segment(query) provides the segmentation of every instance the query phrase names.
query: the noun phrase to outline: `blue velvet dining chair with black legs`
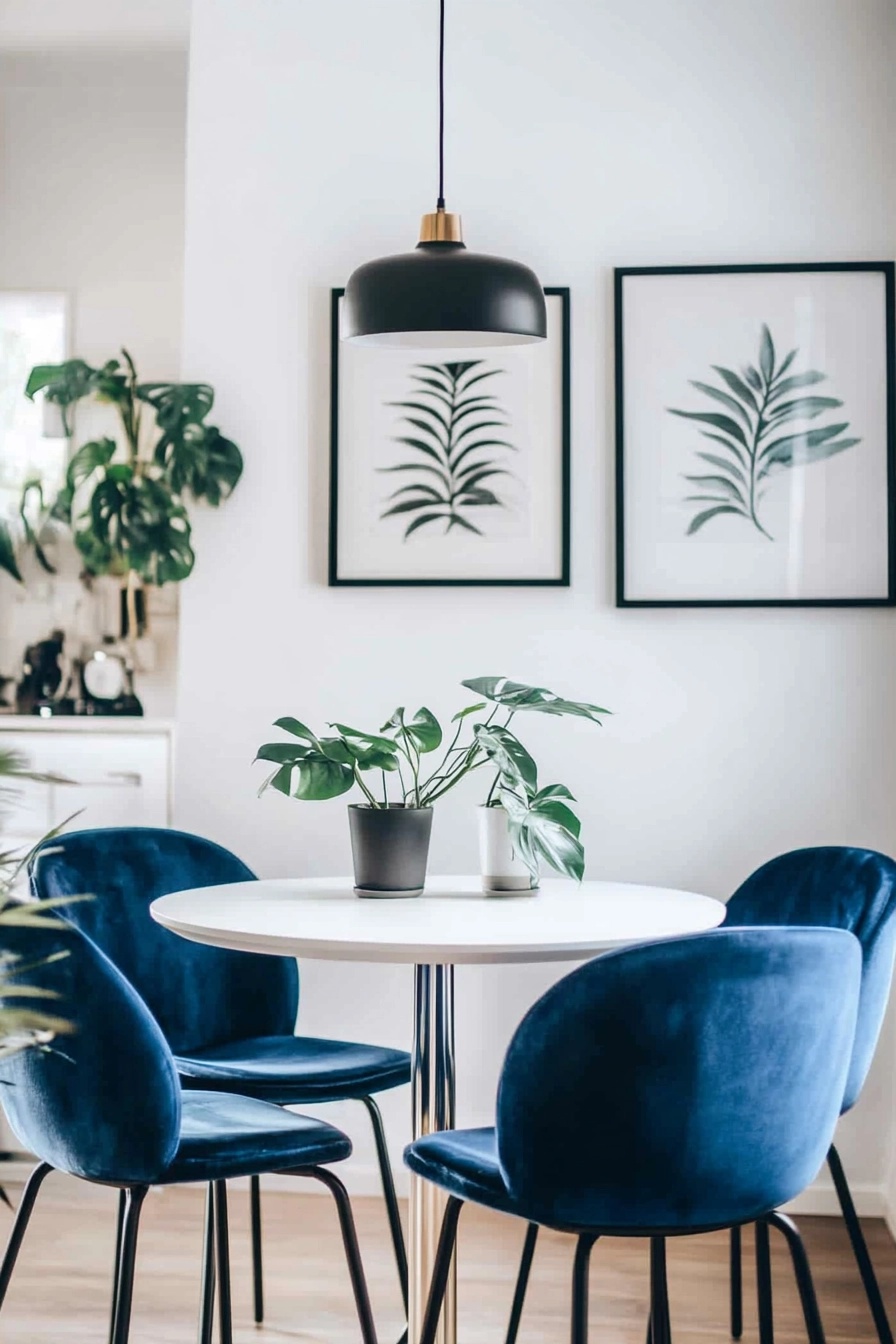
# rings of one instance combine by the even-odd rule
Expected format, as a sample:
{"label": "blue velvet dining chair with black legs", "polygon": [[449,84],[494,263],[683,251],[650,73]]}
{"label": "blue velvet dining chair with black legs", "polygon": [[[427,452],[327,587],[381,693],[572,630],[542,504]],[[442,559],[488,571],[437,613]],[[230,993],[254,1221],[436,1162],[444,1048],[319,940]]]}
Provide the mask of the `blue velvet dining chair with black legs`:
{"label": "blue velvet dining chair with black legs", "polygon": [[[299,975],[294,959],[214,948],[186,941],[157,925],[148,913],[152,900],[176,890],[255,880],[252,871],[227,849],[200,837],[174,830],[130,827],[87,830],[63,835],[39,852],[31,865],[32,891],[41,898],[63,897],[89,890],[95,899],[66,907],[62,914],[82,928],[115,964],[151,1008],[172,1050],[183,1087],[235,1092],[286,1107],[352,1100],[362,1103],[371,1121],[402,1297],[407,1308],[407,1261],[398,1204],[382,1120],[374,1095],[410,1082],[410,1056],[404,1051],[378,1046],[295,1035],[299,998]],[[250,1186],[255,1321],[263,1320],[261,1209],[259,1180],[253,1177]]]}
{"label": "blue velvet dining chair with black legs", "polygon": [[[724,927],[729,928],[748,925],[780,926],[807,925],[846,928],[856,935],[862,948],[863,970],[855,1043],[840,1113],[851,1111],[859,1099],[873,1059],[888,1000],[896,950],[896,861],[875,851],[848,847],[815,847],[788,852],[764,864],[737,889],[728,902]],[[840,1156],[832,1143],[827,1160],[880,1344],[894,1344],[893,1334]],[[743,1326],[741,1247],[740,1228],[731,1234],[731,1333],[740,1339]],[[767,1250],[761,1236],[757,1245],[758,1272],[767,1273]]]}
{"label": "blue velvet dining chair with black legs", "polygon": [[792,1256],[810,1344],[825,1342],[806,1251],[796,1225],[776,1209],[806,1188],[822,1165],[837,1121],[852,1054],[861,977],[861,952],[855,936],[843,930],[741,928],[658,942],[609,953],[566,976],[535,1004],[513,1036],[501,1073],[494,1128],[434,1133],[409,1145],[404,1158],[411,1171],[443,1188],[448,1198],[419,1344],[434,1344],[462,1205],[467,1201],[575,1236],[571,1344],[587,1344],[588,1268],[593,1246],[604,1235],[643,1238],[650,1244],[652,1344],[671,1344],[665,1253],[667,1238],[752,1223],[782,1231]]}
{"label": "blue velvet dining chair with black legs", "polygon": [[[755,871],[729,899],[724,926],[810,926],[844,928],[856,935],[862,948],[862,982],[855,1042],[840,1113],[850,1111],[858,1100],[871,1064],[888,1002],[896,947],[896,862],[881,853],[860,848],[827,846],[799,849],[774,858]],[[827,1159],[880,1343],[895,1344],[878,1283],[839,1154],[832,1143]],[[734,1227],[730,1234],[731,1334],[740,1339],[743,1327],[742,1228]],[[505,1344],[515,1344],[538,1233],[534,1224],[527,1228]],[[761,1232],[757,1248],[759,1273],[770,1281],[766,1238]]]}
{"label": "blue velvet dining chair with black legs", "polygon": [[[217,1292],[221,1344],[232,1344],[226,1180],[274,1171],[321,1181],[334,1195],[364,1344],[376,1344],[376,1334],[346,1188],[327,1166],[350,1156],[351,1140],[336,1127],[252,1098],[215,1091],[183,1092],[171,1051],[148,1007],[107,957],[74,925],[60,920],[55,927],[3,929],[3,949],[28,966],[28,985],[53,993],[58,1016],[68,1019],[73,1032],[43,1048],[28,1048],[0,1062],[0,1096],[8,1120],[19,1141],[39,1159],[24,1190],[0,1270],[0,1309],[4,1300],[40,1186],[53,1169],[120,1190],[124,1205],[113,1302],[111,1344],[128,1344],[137,1242],[142,1204],[150,1186],[195,1182],[206,1183],[209,1191],[201,1309],[202,1336],[211,1338],[214,1284]],[[17,996],[14,979],[5,987],[3,1003],[16,1006]]]}

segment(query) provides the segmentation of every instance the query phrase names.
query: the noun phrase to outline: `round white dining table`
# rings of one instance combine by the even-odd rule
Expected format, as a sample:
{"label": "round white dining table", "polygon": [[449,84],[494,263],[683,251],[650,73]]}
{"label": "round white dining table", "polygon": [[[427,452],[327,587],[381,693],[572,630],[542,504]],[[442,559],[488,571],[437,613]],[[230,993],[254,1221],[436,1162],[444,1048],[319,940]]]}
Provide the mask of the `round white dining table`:
{"label": "round white dining table", "polygon": [[[680,890],[616,882],[547,880],[534,895],[483,896],[478,878],[431,877],[419,899],[358,899],[351,878],[262,880],[180,891],[154,901],[151,916],[171,931],[193,941],[236,950],[330,960],[410,964],[415,966],[412,1059],[412,1131],[415,1138],[455,1124],[454,966],[583,960],[627,944],[708,930],[722,923],[725,906],[712,898]],[[439,1189],[411,1175],[409,1215],[409,1339],[418,1341],[438,1238],[444,1201]],[[454,1277],[452,1273],[440,1330],[442,1344],[454,1344],[456,1338]]]}

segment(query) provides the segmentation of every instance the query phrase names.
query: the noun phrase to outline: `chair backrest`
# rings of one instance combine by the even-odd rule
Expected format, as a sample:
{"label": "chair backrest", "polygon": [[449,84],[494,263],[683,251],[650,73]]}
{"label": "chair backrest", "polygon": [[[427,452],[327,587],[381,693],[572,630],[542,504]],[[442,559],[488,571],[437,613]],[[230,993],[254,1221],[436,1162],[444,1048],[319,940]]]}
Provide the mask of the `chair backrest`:
{"label": "chair backrest", "polygon": [[[23,1146],[57,1169],[92,1180],[120,1183],[151,1183],[162,1174],[178,1149],[182,1096],[171,1051],[149,1010],[111,961],[74,926],[61,919],[49,928],[3,927],[1,949],[19,958],[21,984],[51,990],[59,999],[45,1006],[74,1026],[73,1034],[60,1035],[46,1047],[26,1049],[0,1062],[0,1098],[11,1127]],[[34,999],[16,999],[15,976],[2,993],[3,1006],[35,1007]],[[47,963],[47,958],[60,953],[61,958]]]}
{"label": "chair backrest", "polygon": [[560,980],[527,1014],[511,1042],[498,1088],[497,1135],[500,1163],[509,1188],[533,1219],[562,1226],[649,1230],[706,1228],[750,1220],[793,1198],[815,1178],[830,1144],[839,1110],[855,1029],[862,956],[854,936],[838,929],[737,929],[657,942],[607,954]]}
{"label": "chair backrest", "polygon": [[32,892],[42,899],[89,892],[95,899],[65,907],[62,912],[100,947],[147,1003],[175,1054],[257,1036],[293,1033],[298,1008],[298,972],[294,959],[219,949],[187,941],[158,925],[149,915],[149,905],[158,897],[179,890],[254,879],[254,875],[235,855],[208,840],[178,831],[152,828],[108,828],[66,833],[39,851],[31,867]]}
{"label": "chair backrest", "polygon": [[856,1038],[841,1110],[849,1110],[857,1101],[871,1065],[889,997],[896,947],[896,862],[879,852],[849,847],[817,847],[793,851],[773,859],[754,872],[729,899],[724,926],[793,925],[846,928],[857,937],[862,947],[863,969]]}

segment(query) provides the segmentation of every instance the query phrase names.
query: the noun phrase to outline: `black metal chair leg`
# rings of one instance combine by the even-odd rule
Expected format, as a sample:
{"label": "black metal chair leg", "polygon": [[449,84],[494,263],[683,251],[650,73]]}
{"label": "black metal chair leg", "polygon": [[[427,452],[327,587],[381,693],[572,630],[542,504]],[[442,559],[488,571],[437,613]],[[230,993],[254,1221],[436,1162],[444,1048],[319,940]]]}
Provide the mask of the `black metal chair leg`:
{"label": "black metal chair leg", "polygon": [[730,1268],[730,1332],[733,1339],[740,1340],[743,1332],[743,1285],[742,1262],[742,1230],[740,1226],[730,1228],[729,1262]]}
{"label": "black metal chair leg", "polygon": [[589,1271],[591,1250],[598,1237],[588,1234],[583,1234],[578,1237],[573,1265],[571,1327],[571,1344],[587,1344],[589,1297]]}
{"label": "black metal chair leg", "polygon": [[263,1280],[261,1202],[260,1179],[258,1175],[250,1177],[250,1207],[253,1280],[254,1319],[256,1324],[262,1324],[264,1317]]}
{"label": "black metal chair leg", "polygon": [[531,1270],[539,1229],[538,1224],[528,1223],[508,1325],[505,1344],[516,1344],[517,1337]]}
{"label": "black metal chair leg", "polygon": [[336,1203],[343,1243],[362,1335],[363,1344],[377,1344],[377,1337],[349,1196],[342,1182],[328,1169],[316,1166],[304,1173],[320,1181],[329,1188]]}
{"label": "black metal chair leg", "polygon": [[15,1219],[0,1268],[0,1309],[2,1307],[21,1246],[33,1209],[37,1196],[44,1179],[53,1169],[48,1163],[40,1163],[31,1172],[21,1195]]}
{"label": "black metal chair leg", "polygon": [[226,1180],[216,1180],[213,1184],[213,1199],[216,1267],[220,1344],[232,1344],[232,1317],[227,1197]]}
{"label": "black metal chair leg", "polygon": [[757,1298],[760,1344],[774,1344],[773,1296],[769,1238],[769,1226],[767,1221],[761,1219],[755,1226]]}
{"label": "black metal chair leg", "polygon": [[112,1344],[128,1344],[130,1325],[139,1220],[143,1202],[148,1190],[148,1186],[134,1186],[126,1191],[124,1220],[118,1276],[118,1283],[112,1339]]}
{"label": "black metal chair leg", "polygon": [[109,1330],[109,1344],[112,1344],[114,1334],[119,1286],[121,1257],[126,1201],[126,1190],[119,1189],[114,1262],[113,1285]]}
{"label": "black metal chair leg", "polygon": [[651,1308],[649,1328],[651,1344],[671,1344],[671,1332],[668,1293],[665,1238],[655,1236],[650,1239],[650,1270]]}
{"label": "black metal chair leg", "polygon": [[408,1307],[408,1266],[406,1248],[394,1180],[381,1113],[375,1100],[368,1095],[360,1098],[366,1108],[371,1120],[394,1253],[405,1311]]}
{"label": "black metal chair leg", "polygon": [[456,1239],[458,1221],[464,1202],[452,1195],[446,1203],[426,1306],[420,1335],[419,1344],[434,1344],[445,1296]]}
{"label": "black metal chair leg", "polygon": [[850,1239],[878,1336],[881,1344],[895,1344],[875,1272],[841,1161],[835,1147],[831,1146],[828,1155],[828,1163]]}
{"label": "black metal chair leg", "polygon": [[215,1230],[214,1185],[210,1182],[207,1187],[203,1239],[203,1261],[199,1329],[199,1344],[212,1344],[215,1294],[216,1284],[215,1255]]}
{"label": "black metal chair leg", "polygon": [[768,1216],[768,1223],[782,1232],[786,1239],[790,1252],[801,1300],[809,1344],[825,1344],[825,1337],[809,1264],[802,1238],[796,1225],[788,1216],[776,1212]]}

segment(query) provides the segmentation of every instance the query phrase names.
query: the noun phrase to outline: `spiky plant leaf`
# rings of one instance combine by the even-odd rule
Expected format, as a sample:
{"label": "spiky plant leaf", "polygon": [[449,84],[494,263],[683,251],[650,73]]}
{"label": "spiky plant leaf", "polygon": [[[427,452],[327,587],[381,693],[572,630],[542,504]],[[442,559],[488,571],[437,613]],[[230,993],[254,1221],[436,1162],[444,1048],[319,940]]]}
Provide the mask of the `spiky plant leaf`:
{"label": "spiky plant leaf", "polygon": [[505,429],[508,423],[498,397],[481,386],[503,370],[483,367],[483,360],[416,365],[410,377],[414,385],[409,398],[389,404],[404,413],[400,419],[415,432],[398,435],[392,440],[419,455],[418,461],[410,458],[380,470],[387,473],[399,473],[411,478],[387,496],[381,518],[407,516],[404,540],[429,525],[443,524],[445,535],[457,528],[482,536],[482,530],[466,516],[466,510],[507,506],[495,490],[481,488],[481,481],[499,475],[513,476],[494,454],[496,448],[514,451],[514,446],[507,440],[490,436],[490,431]]}
{"label": "spiky plant leaf", "polygon": [[861,439],[842,436],[849,427],[848,420],[782,434],[782,427],[816,419],[843,406],[837,397],[793,394],[824,381],[827,375],[817,370],[805,370],[785,377],[800,352],[794,348],[778,363],[773,336],[768,326],[762,324],[757,365],[747,364],[740,374],[723,365],[710,366],[725,387],[690,379],[690,386],[731,414],[715,411],[668,408],[670,414],[696,423],[702,437],[724,450],[725,455],[698,450],[696,456],[718,470],[711,473],[683,473],[683,479],[698,490],[683,496],[686,502],[712,506],[699,509],[691,518],[685,535],[692,536],[714,519],[724,515],[741,516],[767,538],[772,539],[757,513],[765,492],[757,488],[775,471],[809,465],[855,446]]}

